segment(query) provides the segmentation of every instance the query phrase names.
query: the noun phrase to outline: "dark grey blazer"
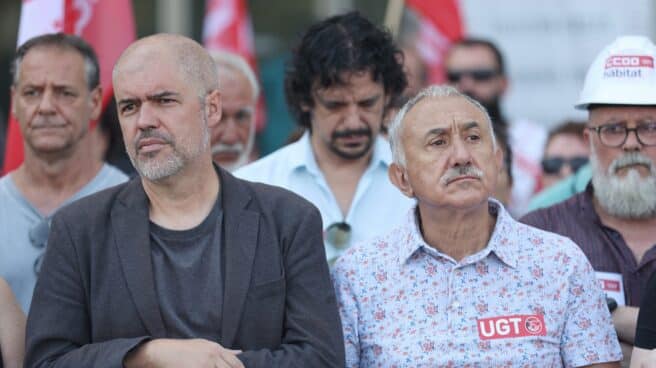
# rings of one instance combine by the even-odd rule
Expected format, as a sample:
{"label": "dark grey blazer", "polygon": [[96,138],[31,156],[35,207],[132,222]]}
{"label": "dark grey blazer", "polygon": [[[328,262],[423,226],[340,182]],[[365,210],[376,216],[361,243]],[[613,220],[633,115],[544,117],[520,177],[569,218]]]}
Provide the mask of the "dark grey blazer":
{"label": "dark grey blazer", "polygon": [[[27,325],[27,353],[25,367],[122,367],[122,360],[128,351],[146,339],[166,337],[154,285],[150,251],[148,201],[139,178],[80,200],[59,211],[53,220],[48,246],[34,294]],[[240,180],[219,169],[224,213],[224,289],[221,340],[221,346],[245,351],[239,357],[247,367],[343,367],[345,363],[341,324],[323,247],[321,218],[317,209],[299,196],[280,188]]]}

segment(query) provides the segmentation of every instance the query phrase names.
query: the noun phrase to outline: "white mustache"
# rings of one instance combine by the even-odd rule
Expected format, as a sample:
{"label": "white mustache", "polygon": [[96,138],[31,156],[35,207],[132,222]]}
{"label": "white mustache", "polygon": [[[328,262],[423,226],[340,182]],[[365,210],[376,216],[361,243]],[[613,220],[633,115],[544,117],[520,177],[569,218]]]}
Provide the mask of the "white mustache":
{"label": "white mustache", "polygon": [[638,152],[630,152],[623,155],[612,161],[608,169],[609,174],[612,175],[619,170],[628,166],[637,165],[642,165],[646,166],[649,170],[651,175],[656,174],[654,169],[654,165],[653,161],[646,156]]}
{"label": "white mustache", "polygon": [[36,119],[30,124],[32,128],[38,128],[49,127],[53,126],[54,127],[63,126],[66,124],[61,122],[52,120],[45,118],[47,119],[39,118],[41,119]]}
{"label": "white mustache", "polygon": [[232,144],[228,144],[218,143],[212,146],[212,154],[229,153],[238,154],[242,154],[243,151],[244,153],[245,148],[244,144],[243,144],[239,142],[238,143]]}
{"label": "white mustache", "polygon": [[479,169],[471,165],[461,166],[449,168],[442,176],[440,179],[440,184],[445,185],[457,178],[463,176],[471,176],[479,179],[483,176],[483,172]]}

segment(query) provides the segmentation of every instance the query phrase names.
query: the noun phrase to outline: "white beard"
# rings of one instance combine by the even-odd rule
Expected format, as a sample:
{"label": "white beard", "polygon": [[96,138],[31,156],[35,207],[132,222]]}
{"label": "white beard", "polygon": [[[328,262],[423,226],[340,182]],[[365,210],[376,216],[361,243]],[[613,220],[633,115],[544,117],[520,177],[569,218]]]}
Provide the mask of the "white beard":
{"label": "white beard", "polygon": [[[619,218],[630,219],[648,219],[656,216],[656,168],[653,162],[646,156],[637,152],[625,153],[610,164],[606,172],[601,167],[593,145],[590,158],[593,173],[592,180],[594,188],[594,194],[600,205],[611,215]],[[633,163],[641,163],[649,166],[650,174],[646,177],[642,177],[637,169],[630,169],[624,177],[617,176],[616,171],[620,168]]]}
{"label": "white beard", "polygon": [[214,155],[224,150],[229,149],[227,150],[233,149],[239,152],[239,155],[235,161],[231,163],[221,164],[220,166],[230,172],[234,172],[241,167],[249,163],[252,150],[254,145],[255,133],[255,127],[253,123],[249,135],[248,140],[245,146],[240,143],[238,143],[232,146],[227,146],[223,144],[219,143],[215,144],[212,148],[212,154]]}

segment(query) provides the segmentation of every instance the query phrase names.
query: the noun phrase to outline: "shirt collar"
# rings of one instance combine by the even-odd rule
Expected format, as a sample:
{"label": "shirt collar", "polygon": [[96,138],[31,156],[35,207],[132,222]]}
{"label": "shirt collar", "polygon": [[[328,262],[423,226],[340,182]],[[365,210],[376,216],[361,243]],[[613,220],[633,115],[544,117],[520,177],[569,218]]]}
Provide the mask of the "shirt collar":
{"label": "shirt collar", "polygon": [[[474,263],[486,257],[493,252],[502,262],[513,268],[517,267],[517,262],[519,247],[517,235],[517,223],[509,214],[505,209],[502,204],[495,199],[489,197],[488,204],[491,213],[496,213],[497,218],[495,226],[487,246],[482,250],[463,259],[460,263],[465,264]],[[406,263],[413,257],[417,257],[419,253],[422,249],[431,249],[445,258],[451,258],[441,252],[436,250],[426,243],[419,229],[417,211],[417,205],[407,212],[403,225],[398,233],[400,245],[399,250],[399,263],[402,265]]]}
{"label": "shirt collar", "polygon": [[[313,174],[318,174],[320,171],[312,148],[309,131],[306,131],[297,142],[290,144],[290,165],[293,170],[304,168]],[[388,142],[378,134],[374,140],[373,154],[369,168],[379,164],[388,167],[392,161],[392,154]]]}

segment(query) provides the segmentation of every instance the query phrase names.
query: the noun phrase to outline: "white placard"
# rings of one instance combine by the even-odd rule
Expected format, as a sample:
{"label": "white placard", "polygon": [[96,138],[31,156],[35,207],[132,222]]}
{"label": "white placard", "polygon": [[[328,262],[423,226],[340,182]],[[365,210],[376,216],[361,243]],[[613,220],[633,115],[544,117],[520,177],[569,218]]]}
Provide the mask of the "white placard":
{"label": "white placard", "polygon": [[595,272],[597,280],[598,280],[601,288],[605,293],[609,297],[613,298],[617,302],[618,306],[624,306],[626,305],[624,293],[624,289],[622,275],[618,273],[602,272]]}

